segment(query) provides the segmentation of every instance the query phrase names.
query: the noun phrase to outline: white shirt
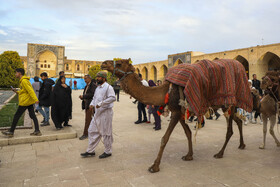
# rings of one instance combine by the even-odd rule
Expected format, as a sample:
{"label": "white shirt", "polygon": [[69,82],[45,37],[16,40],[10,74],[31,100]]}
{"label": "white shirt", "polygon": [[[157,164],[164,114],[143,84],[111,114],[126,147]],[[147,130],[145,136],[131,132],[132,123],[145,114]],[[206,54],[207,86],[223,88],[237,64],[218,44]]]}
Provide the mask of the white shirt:
{"label": "white shirt", "polygon": [[113,103],[116,99],[115,97],[115,93],[112,87],[106,82],[101,85],[98,85],[96,89],[92,100],[90,104],[91,105],[96,107],[97,105],[101,107],[102,108],[113,108]]}
{"label": "white shirt", "polygon": [[143,79],[142,81],[141,81],[144,86],[149,87],[149,85],[147,81]]}

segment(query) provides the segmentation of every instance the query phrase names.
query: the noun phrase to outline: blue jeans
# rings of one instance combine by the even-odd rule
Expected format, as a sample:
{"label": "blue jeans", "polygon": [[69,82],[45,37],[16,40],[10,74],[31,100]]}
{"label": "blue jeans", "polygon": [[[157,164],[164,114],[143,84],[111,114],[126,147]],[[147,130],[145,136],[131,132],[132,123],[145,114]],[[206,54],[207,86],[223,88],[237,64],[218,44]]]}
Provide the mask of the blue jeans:
{"label": "blue jeans", "polygon": [[[44,122],[49,122],[49,107],[43,106],[39,106],[38,104],[38,107],[36,109],[41,113],[44,118]],[[44,111],[43,109],[44,107]]]}

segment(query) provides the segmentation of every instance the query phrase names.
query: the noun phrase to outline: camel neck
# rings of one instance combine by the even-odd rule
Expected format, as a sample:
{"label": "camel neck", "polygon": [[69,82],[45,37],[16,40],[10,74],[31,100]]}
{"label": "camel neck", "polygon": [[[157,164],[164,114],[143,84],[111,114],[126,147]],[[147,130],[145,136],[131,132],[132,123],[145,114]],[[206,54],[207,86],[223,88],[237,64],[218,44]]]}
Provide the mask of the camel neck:
{"label": "camel neck", "polygon": [[167,82],[161,86],[151,87],[144,86],[141,81],[137,74],[133,73],[134,74],[127,75],[123,81],[121,83],[122,89],[140,102],[149,105],[164,105],[164,100],[165,96],[168,91],[169,86],[168,82]]}

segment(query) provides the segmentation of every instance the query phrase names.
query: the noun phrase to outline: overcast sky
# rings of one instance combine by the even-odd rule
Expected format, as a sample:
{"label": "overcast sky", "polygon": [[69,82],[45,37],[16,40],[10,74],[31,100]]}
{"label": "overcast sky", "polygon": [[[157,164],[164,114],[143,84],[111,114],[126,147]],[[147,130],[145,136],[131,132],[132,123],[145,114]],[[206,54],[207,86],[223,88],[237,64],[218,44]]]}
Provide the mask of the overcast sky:
{"label": "overcast sky", "polygon": [[274,0],[180,0],[0,0],[0,53],[6,50],[17,50],[21,56],[27,56],[27,43],[37,43],[59,45],[64,45],[67,59],[96,60],[102,60],[111,59],[115,57],[126,58],[130,57],[135,64],[167,59],[168,54],[190,51],[199,51],[207,53],[247,47],[265,44],[280,43],[280,0]]}

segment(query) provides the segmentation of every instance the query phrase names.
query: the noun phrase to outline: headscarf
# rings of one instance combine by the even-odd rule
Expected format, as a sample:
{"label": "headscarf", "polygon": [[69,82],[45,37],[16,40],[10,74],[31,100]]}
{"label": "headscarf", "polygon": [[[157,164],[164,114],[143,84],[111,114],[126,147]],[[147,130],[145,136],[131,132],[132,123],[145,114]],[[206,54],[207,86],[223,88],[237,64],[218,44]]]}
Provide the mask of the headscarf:
{"label": "headscarf", "polygon": [[150,87],[152,87],[156,86],[156,85],[153,80],[149,80],[148,83]]}
{"label": "headscarf", "polygon": [[62,78],[65,78],[65,76],[60,76],[58,80],[55,85],[54,89],[57,87],[61,86],[62,82],[61,81]]}

